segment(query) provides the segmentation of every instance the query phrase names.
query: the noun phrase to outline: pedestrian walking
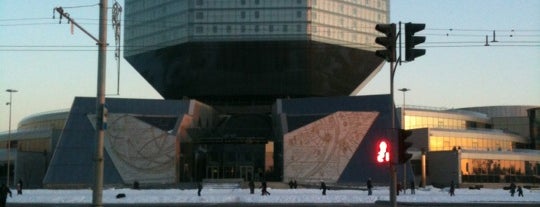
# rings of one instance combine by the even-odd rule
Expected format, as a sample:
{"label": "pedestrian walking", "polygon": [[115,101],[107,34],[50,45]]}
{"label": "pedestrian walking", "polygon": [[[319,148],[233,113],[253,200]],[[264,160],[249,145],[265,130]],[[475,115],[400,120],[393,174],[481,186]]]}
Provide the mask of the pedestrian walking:
{"label": "pedestrian walking", "polygon": [[510,187],[510,193],[513,198],[514,195],[516,190],[516,186],[514,182],[511,182]]}
{"label": "pedestrian walking", "polygon": [[372,189],[373,187],[371,178],[369,178],[367,182],[368,193],[368,197],[370,195],[372,195]]}
{"label": "pedestrian walking", "polygon": [[269,195],[271,194],[267,191],[267,183],[264,181],[262,181],[261,186],[261,194],[262,196]]}
{"label": "pedestrian walking", "polygon": [[293,188],[296,189],[297,189],[297,182],[295,179],[293,182]]}
{"label": "pedestrian walking", "polygon": [[201,196],[201,192],[203,187],[201,182],[198,182],[197,186],[198,190],[197,195],[198,193],[199,198]]}
{"label": "pedestrian walking", "polygon": [[410,185],[411,190],[411,194],[415,194],[415,184],[414,180],[411,180]]}
{"label": "pedestrian walking", "polygon": [[401,182],[398,182],[397,184],[396,195],[400,196],[399,195],[401,190],[402,190],[402,186]]}
{"label": "pedestrian walking", "polygon": [[324,181],[321,181],[321,184],[320,189],[322,189],[322,194],[323,196],[326,195],[327,186],[326,185]]}
{"label": "pedestrian walking", "polygon": [[524,197],[523,194],[523,190],[521,186],[519,186],[517,187],[518,197]]}
{"label": "pedestrian walking", "polygon": [[454,181],[451,181],[450,188],[449,192],[450,196],[455,196],[454,190],[455,191]]}
{"label": "pedestrian walking", "polygon": [[17,187],[16,185],[17,189],[17,195],[22,195],[23,186],[23,182],[20,178],[18,182],[17,183]]}
{"label": "pedestrian walking", "polygon": [[254,181],[251,179],[248,184],[250,190],[250,194],[254,194],[254,190],[255,186]]}
{"label": "pedestrian walking", "polygon": [[12,197],[12,193],[8,187],[4,184],[2,184],[0,188],[0,207],[5,207],[6,205],[7,195],[9,194],[10,199]]}

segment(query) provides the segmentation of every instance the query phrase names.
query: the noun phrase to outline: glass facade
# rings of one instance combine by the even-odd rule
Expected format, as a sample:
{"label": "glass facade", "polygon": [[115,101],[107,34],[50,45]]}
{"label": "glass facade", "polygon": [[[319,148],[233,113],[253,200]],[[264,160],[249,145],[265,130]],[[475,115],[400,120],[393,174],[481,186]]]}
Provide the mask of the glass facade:
{"label": "glass facade", "polygon": [[476,138],[462,137],[434,136],[430,136],[429,141],[429,151],[444,151],[460,149],[472,150],[481,151],[511,151],[513,148],[513,142],[509,140],[503,140],[491,139],[486,136],[486,138]]}
{"label": "glass facade", "polygon": [[462,182],[494,183],[506,183],[511,182],[532,183],[536,183],[540,182],[540,162],[536,161],[512,160],[479,159],[461,159],[461,167]]}
{"label": "glass facade", "polygon": [[388,12],[389,6],[389,0],[368,0],[364,1],[350,0],[230,0],[172,0],[152,1],[126,0],[126,19],[125,36],[125,42],[130,48],[125,51],[126,56],[137,54],[149,50],[191,41],[234,41],[241,40],[245,41],[292,40],[313,38],[315,40],[327,43],[370,50],[376,50],[374,42],[375,37],[379,35],[374,29],[376,24],[389,22]]}
{"label": "glass facade", "polygon": [[[404,110],[404,129],[425,129],[426,134],[416,136],[428,136],[424,141],[430,152],[437,151],[458,151],[461,155],[458,167],[461,175],[461,183],[507,183],[511,182],[526,183],[540,183],[540,161],[536,158],[537,154],[530,154],[515,149],[521,145],[527,144],[527,139],[515,133],[509,133],[507,128],[499,128],[500,124],[494,124],[494,120],[505,120],[506,125],[515,124],[522,124],[515,121],[523,117],[500,117],[494,118],[478,112],[461,110],[437,110],[415,109]],[[419,159],[410,163],[420,166]],[[416,169],[415,174],[420,176],[420,171]],[[425,130],[418,130],[419,134]],[[439,163],[444,166],[448,163]],[[438,164],[435,168],[441,168]],[[496,129],[491,129],[494,125]]]}
{"label": "glass facade", "polygon": [[463,120],[449,118],[439,117],[437,117],[413,116],[405,115],[405,129],[429,128],[433,128],[456,129],[467,129],[467,121]]}

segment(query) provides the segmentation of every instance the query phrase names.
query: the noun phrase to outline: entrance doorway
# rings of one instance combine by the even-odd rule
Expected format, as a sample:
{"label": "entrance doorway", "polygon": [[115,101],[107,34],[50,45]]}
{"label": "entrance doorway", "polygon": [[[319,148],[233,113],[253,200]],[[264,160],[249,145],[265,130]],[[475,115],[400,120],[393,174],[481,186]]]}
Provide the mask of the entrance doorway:
{"label": "entrance doorway", "polygon": [[240,166],[240,175],[243,180],[244,178],[244,181],[248,181],[252,179],[253,179],[253,166]]}

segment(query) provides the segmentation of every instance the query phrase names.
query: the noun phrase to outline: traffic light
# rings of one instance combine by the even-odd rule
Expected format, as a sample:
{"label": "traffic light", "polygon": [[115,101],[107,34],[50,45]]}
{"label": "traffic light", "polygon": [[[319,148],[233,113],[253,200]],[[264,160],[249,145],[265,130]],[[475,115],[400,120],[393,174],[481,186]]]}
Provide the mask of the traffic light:
{"label": "traffic light", "polygon": [[414,36],[415,33],[425,29],[425,24],[420,24],[410,23],[410,22],[405,24],[405,60],[408,61],[412,61],[417,57],[421,56],[425,54],[425,49],[415,49],[413,48],[417,45],[425,42],[426,38],[425,36]]}
{"label": "traffic light", "polygon": [[375,42],[380,45],[384,46],[387,49],[383,50],[377,50],[375,53],[377,56],[383,58],[389,62],[395,62],[396,60],[396,51],[395,53],[396,45],[396,38],[397,40],[396,31],[396,25],[392,23],[393,24],[377,24],[375,28],[378,31],[385,34],[385,36],[383,37],[376,37]]}
{"label": "traffic light", "polygon": [[390,161],[390,147],[386,140],[381,140],[377,145],[377,157],[376,159],[378,163],[386,163]]}
{"label": "traffic light", "polygon": [[412,133],[412,131],[410,130],[399,129],[398,140],[398,159],[400,164],[406,163],[412,156],[412,154],[408,153],[407,154],[407,150],[411,145],[412,147],[412,143],[408,142],[405,142],[405,141]]}

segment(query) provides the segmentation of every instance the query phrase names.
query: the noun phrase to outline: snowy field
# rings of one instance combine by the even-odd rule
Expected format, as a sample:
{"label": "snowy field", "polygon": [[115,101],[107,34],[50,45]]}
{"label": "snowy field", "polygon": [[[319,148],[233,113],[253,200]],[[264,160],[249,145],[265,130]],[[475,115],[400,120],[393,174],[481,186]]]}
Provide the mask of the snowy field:
{"label": "snowy field", "polygon": [[[196,190],[165,189],[153,190],[113,189],[103,190],[103,204],[109,204],[122,203],[126,204],[133,203],[149,203],[153,204],[158,203],[352,203],[373,203],[377,201],[389,201],[388,188],[381,187],[374,190],[372,196],[367,196],[367,191],[359,190],[328,190],[326,196],[322,196],[320,190],[312,189],[269,189],[271,196],[261,196],[259,188],[252,196],[247,189],[202,189],[202,196],[198,198]],[[450,197],[447,189],[429,187],[416,190],[416,195],[410,195],[409,191],[404,195],[397,196],[398,202],[418,202],[467,203],[536,203],[540,204],[540,190],[532,190],[524,189],[524,197],[511,197],[509,191],[498,189],[483,189],[479,190],[457,189],[454,197]],[[92,190],[35,190],[24,190],[23,195],[17,195],[15,190],[12,190],[13,196],[7,199],[7,203],[39,203],[92,204]],[[118,193],[124,193],[127,197],[119,199],[115,198]]]}

